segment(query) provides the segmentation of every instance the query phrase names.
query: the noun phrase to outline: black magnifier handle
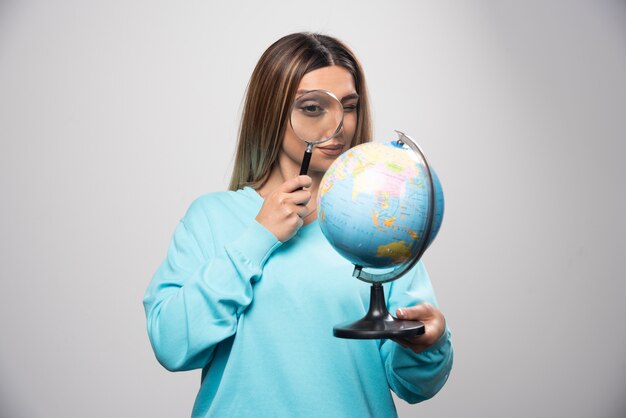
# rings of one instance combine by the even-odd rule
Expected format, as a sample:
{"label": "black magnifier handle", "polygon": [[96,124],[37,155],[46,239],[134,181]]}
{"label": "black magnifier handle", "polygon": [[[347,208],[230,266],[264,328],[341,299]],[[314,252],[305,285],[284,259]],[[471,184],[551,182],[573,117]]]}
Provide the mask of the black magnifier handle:
{"label": "black magnifier handle", "polygon": [[312,154],[313,144],[311,143],[307,143],[307,147],[303,157],[303,159],[299,175],[306,175],[308,171],[308,169]]}

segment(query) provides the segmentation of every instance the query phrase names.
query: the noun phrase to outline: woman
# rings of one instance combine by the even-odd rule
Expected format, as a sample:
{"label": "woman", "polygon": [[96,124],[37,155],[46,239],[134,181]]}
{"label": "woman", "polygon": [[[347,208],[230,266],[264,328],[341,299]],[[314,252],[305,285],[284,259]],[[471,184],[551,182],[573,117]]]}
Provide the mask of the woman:
{"label": "woman", "polygon": [[[196,200],[178,225],[166,259],[156,273],[144,297],[150,341],[160,364],[172,371],[202,368],[202,382],[193,410],[193,417],[391,417],[397,415],[389,389],[412,404],[432,397],[445,383],[452,364],[452,348],[442,313],[435,307],[435,299],[425,268],[419,262],[412,272],[384,287],[390,307],[402,318],[424,321],[427,333],[414,339],[397,341],[345,340],[332,337],[332,326],[364,315],[369,302],[369,285],[351,278],[352,267],[331,248],[316,225],[315,198],[322,175],[337,156],[350,147],[367,141],[371,134],[368,100],[363,72],[353,53],[337,39],[317,34],[297,33],[278,40],[262,55],[252,75],[246,97],[230,191],[208,194]],[[302,92],[316,89],[331,91],[344,105],[344,126],[339,136],[314,149],[307,177],[298,175],[305,146],[295,135],[288,123],[290,106]]]}

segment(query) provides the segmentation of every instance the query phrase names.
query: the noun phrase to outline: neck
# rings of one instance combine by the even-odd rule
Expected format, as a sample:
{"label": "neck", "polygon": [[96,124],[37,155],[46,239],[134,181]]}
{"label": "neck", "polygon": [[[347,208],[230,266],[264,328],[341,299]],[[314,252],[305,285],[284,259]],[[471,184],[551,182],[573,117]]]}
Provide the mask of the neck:
{"label": "neck", "polygon": [[[279,156],[279,161],[273,166],[266,181],[257,191],[262,197],[266,196],[286,181],[296,177],[299,175],[300,169],[299,165],[284,163]],[[324,173],[310,170],[307,174],[312,179],[312,183],[311,187],[307,188],[312,194],[311,202],[315,198]]]}

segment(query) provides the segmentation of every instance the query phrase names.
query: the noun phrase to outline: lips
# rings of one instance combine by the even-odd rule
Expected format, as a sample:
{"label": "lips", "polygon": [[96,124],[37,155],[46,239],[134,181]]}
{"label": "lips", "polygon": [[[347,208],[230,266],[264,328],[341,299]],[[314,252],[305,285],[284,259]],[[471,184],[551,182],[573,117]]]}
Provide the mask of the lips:
{"label": "lips", "polygon": [[343,153],[344,148],[344,144],[328,144],[330,145],[319,146],[315,148],[320,151],[323,154],[328,156],[335,157]]}

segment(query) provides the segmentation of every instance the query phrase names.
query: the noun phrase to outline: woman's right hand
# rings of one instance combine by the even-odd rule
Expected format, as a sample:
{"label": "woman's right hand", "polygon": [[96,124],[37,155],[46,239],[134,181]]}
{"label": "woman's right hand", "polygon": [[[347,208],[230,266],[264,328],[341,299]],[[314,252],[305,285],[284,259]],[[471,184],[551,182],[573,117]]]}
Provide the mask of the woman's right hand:
{"label": "woman's right hand", "polygon": [[292,238],[303,224],[303,220],[310,212],[306,205],[312,197],[310,191],[301,189],[304,187],[309,187],[313,184],[311,177],[305,175],[301,175],[292,179],[286,181],[266,196],[263,204],[255,219],[275,236],[280,242],[285,242]]}

